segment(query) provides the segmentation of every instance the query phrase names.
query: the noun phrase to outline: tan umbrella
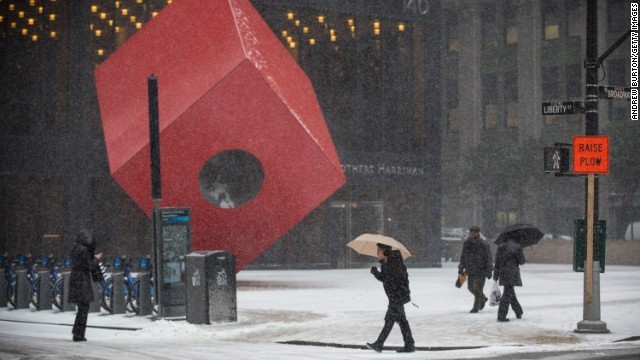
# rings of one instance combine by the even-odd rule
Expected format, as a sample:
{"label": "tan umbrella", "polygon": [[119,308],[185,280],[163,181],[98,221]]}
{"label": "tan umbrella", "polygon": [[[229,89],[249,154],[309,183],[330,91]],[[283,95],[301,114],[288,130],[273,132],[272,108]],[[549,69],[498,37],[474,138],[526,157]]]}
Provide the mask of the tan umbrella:
{"label": "tan umbrella", "polygon": [[377,243],[380,243],[391,246],[393,250],[400,250],[403,260],[411,256],[411,254],[404,245],[393,238],[377,234],[362,234],[347,244],[347,246],[353,249],[360,254],[377,257]]}

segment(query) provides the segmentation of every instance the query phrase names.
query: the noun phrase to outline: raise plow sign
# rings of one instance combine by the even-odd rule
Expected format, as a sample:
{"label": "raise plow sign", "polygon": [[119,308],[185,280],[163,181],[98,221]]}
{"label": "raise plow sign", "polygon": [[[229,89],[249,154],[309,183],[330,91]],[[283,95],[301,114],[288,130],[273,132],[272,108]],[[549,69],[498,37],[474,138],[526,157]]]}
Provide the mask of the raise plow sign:
{"label": "raise plow sign", "polygon": [[607,174],[609,171],[609,136],[573,136],[573,172],[577,174]]}

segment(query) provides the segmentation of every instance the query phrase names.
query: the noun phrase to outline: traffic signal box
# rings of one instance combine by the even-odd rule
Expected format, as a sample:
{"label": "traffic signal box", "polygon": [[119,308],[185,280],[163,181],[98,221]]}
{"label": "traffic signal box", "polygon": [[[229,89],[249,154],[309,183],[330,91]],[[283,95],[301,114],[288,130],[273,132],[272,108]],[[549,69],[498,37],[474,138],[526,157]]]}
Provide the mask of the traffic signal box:
{"label": "traffic signal box", "polygon": [[558,147],[545,147],[544,150],[544,169],[545,173],[556,173],[560,174],[569,173],[570,169],[570,153],[568,148]]}
{"label": "traffic signal box", "polygon": [[[575,231],[574,243],[573,270],[575,272],[584,272],[584,265],[586,258],[587,228],[587,223],[585,219],[575,219],[574,227]],[[595,227],[594,240],[594,244],[597,244],[598,250],[600,269],[600,273],[605,273],[605,260],[606,238],[606,220],[599,220]]]}

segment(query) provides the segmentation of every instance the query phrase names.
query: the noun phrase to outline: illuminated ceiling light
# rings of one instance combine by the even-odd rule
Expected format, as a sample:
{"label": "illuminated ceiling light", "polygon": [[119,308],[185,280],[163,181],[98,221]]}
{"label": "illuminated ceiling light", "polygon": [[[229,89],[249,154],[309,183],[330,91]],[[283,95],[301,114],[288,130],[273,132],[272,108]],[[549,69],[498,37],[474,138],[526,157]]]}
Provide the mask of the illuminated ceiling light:
{"label": "illuminated ceiling light", "polygon": [[113,20],[109,20],[108,22],[109,26],[113,26]]}
{"label": "illuminated ceiling light", "polygon": [[380,29],[374,29],[374,34],[376,35],[380,35]]}
{"label": "illuminated ceiling light", "polygon": [[380,22],[378,21],[374,21],[373,25],[374,27],[374,29],[379,29],[380,27]]}
{"label": "illuminated ceiling light", "polygon": [[115,1],[115,7],[118,8],[120,7],[120,1]]}
{"label": "illuminated ceiling light", "polygon": [[312,45],[315,45],[316,42],[314,38],[310,38],[312,39],[309,39],[309,43]]}
{"label": "illuminated ceiling light", "polygon": [[31,41],[37,41],[38,40],[38,36],[36,35],[32,35],[31,39],[33,40]]}
{"label": "illuminated ceiling light", "polygon": [[331,35],[331,41],[334,42],[335,42],[337,38],[336,37],[335,35]]}
{"label": "illuminated ceiling light", "polygon": [[49,16],[49,20],[51,21],[55,21],[56,19],[56,14],[50,14]]}
{"label": "illuminated ceiling light", "polygon": [[22,36],[23,35],[27,35],[28,34],[28,30],[25,28],[24,27],[21,31]]}
{"label": "illuminated ceiling light", "polygon": [[303,33],[308,33],[309,29],[308,27],[303,27]]}
{"label": "illuminated ceiling light", "polygon": [[34,25],[35,22],[33,18],[29,18],[28,20],[28,24],[30,25]]}
{"label": "illuminated ceiling light", "polygon": [[91,8],[91,12],[96,13],[98,11],[98,7],[96,5],[92,5]]}
{"label": "illuminated ceiling light", "polygon": [[137,29],[141,29],[142,25],[142,23],[138,22],[137,22],[135,26],[136,26]]}
{"label": "illuminated ceiling light", "polygon": [[292,12],[288,12],[287,14],[287,18],[290,20],[292,20],[294,17],[294,13]]}
{"label": "illuminated ceiling light", "polygon": [[33,7],[34,5],[35,7],[35,0],[30,0],[29,5]]}
{"label": "illuminated ceiling light", "polygon": [[350,29],[353,34],[355,31],[355,26],[351,26]]}
{"label": "illuminated ceiling light", "polygon": [[42,14],[44,9],[43,8],[41,5],[38,9],[38,13],[41,14]]}
{"label": "illuminated ceiling light", "polygon": [[167,0],[167,4],[170,5],[172,2],[172,0]]}
{"label": "illuminated ceiling light", "polygon": [[14,29],[17,27],[17,24],[14,22],[11,23],[11,28]]}
{"label": "illuminated ceiling light", "polygon": [[50,33],[50,37],[52,38],[56,38],[57,34],[55,31],[51,31]]}
{"label": "illuminated ceiling light", "polygon": [[139,4],[142,4],[144,2],[141,0],[137,0],[135,1]]}
{"label": "illuminated ceiling light", "polygon": [[289,36],[288,35],[288,31],[287,30],[283,30],[282,32],[282,36],[285,37]]}
{"label": "illuminated ceiling light", "polygon": [[120,27],[118,26],[115,27],[115,32],[118,33],[120,32]]}
{"label": "illuminated ceiling light", "polygon": [[134,23],[135,21],[136,23],[136,16],[130,16],[130,22]]}
{"label": "illuminated ceiling light", "polygon": [[401,31],[405,31],[405,25],[403,23],[399,23],[398,26],[398,30]]}
{"label": "illuminated ceiling light", "polygon": [[349,26],[353,26],[354,24],[354,20],[351,18],[347,20]]}
{"label": "illuminated ceiling light", "polygon": [[330,29],[330,34],[331,36],[335,35],[335,30],[334,29]]}
{"label": "illuminated ceiling light", "polygon": [[290,42],[289,45],[290,48],[294,48],[296,47],[296,43],[294,42]]}
{"label": "illuminated ceiling light", "polygon": [[10,11],[14,11],[15,9],[15,5],[13,4],[9,4],[9,9]]}
{"label": "illuminated ceiling light", "polygon": [[94,29],[94,25],[92,24],[90,24],[90,30],[93,30]]}
{"label": "illuminated ceiling light", "polygon": [[95,35],[96,37],[100,37],[102,35],[102,31],[98,29],[98,30],[95,31]]}
{"label": "illuminated ceiling light", "polygon": [[105,18],[106,20],[107,14],[105,12],[101,12],[103,13],[100,13],[100,19],[104,20]]}
{"label": "illuminated ceiling light", "polygon": [[318,22],[320,23],[324,23],[325,19],[325,17],[321,15],[319,16],[318,17]]}
{"label": "illuminated ceiling light", "polygon": [[4,18],[4,17],[0,15],[0,22],[3,22]]}
{"label": "illuminated ceiling light", "polygon": [[154,17],[158,15],[158,13],[159,12],[155,11],[153,12],[152,13],[152,17]]}
{"label": "illuminated ceiling light", "polygon": [[296,26],[300,26],[300,20],[295,20],[295,24]]}
{"label": "illuminated ceiling light", "polygon": [[24,18],[24,12],[22,11],[21,10],[18,14],[19,18]]}
{"label": "illuminated ceiling light", "polygon": [[126,9],[122,9],[121,12],[123,16],[127,16],[128,14],[128,9],[124,8]]}
{"label": "illuminated ceiling light", "polygon": [[287,37],[287,42],[290,43],[293,41],[291,36]]}
{"label": "illuminated ceiling light", "polygon": [[102,49],[98,49],[97,52],[98,55],[100,56],[104,55],[104,50]]}

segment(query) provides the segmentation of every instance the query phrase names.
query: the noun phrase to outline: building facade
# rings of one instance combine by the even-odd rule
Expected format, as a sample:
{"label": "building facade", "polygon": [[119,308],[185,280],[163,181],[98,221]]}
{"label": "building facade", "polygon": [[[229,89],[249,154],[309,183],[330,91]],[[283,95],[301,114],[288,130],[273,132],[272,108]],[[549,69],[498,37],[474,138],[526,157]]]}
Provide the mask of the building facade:
{"label": "building facade", "polygon": [[[584,218],[585,180],[581,177],[558,177],[543,174],[543,148],[557,143],[571,144],[573,135],[585,135],[584,114],[542,116],[542,103],[553,101],[584,101],[585,95],[586,1],[541,0],[537,1],[459,1],[443,2],[443,83],[447,90],[443,95],[442,151],[443,177],[443,226],[460,226],[470,222],[482,225],[487,233],[494,235],[504,226],[518,222],[529,222],[537,225],[546,233],[573,235],[573,219]],[[630,120],[629,101],[600,99],[599,104],[599,128],[601,134],[609,135],[612,146],[610,174],[600,176],[599,218],[607,220],[607,233],[609,238],[621,238],[628,223],[638,216],[637,176],[640,172],[638,162],[630,157],[638,148],[638,122]],[[598,1],[598,55],[602,54],[630,29],[630,1]],[[628,87],[630,83],[630,43],[626,41],[606,58],[599,70],[599,85]]]}

